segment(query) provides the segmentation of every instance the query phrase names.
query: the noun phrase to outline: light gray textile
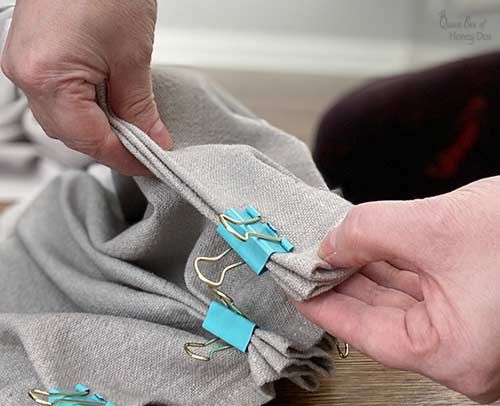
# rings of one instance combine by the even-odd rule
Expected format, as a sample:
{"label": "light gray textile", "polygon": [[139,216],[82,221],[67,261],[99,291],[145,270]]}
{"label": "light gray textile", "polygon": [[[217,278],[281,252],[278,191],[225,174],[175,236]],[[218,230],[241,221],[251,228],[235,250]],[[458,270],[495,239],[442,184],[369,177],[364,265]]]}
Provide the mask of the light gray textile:
{"label": "light gray textile", "polygon": [[13,0],[0,0],[0,10],[4,9],[2,8],[7,8],[15,5],[15,1]]}
{"label": "light gray textile", "polygon": [[[296,247],[292,254],[274,254],[268,264],[272,277],[295,299],[303,299],[316,295],[345,279],[352,271],[337,269],[333,270],[317,256],[319,242],[339,223],[351,206],[349,202],[329,191],[313,162],[305,144],[260,120],[223,103],[214,88],[200,76],[192,75],[188,78],[179,73],[175,84],[165,76],[156,82],[157,103],[175,138],[176,147],[174,151],[165,152],[146,135],[132,125],[109,115],[111,125],[124,145],[163,182],[173,187],[201,213],[212,222],[217,223],[218,215],[230,207],[242,208],[250,202],[263,213],[270,213],[271,221]],[[160,96],[175,91],[176,104],[169,107],[169,98]],[[104,87],[100,88],[101,105],[105,106]],[[192,120],[188,128],[183,125],[182,115],[187,120]],[[204,94],[211,96],[200,105],[200,99]],[[196,83],[195,87],[190,86],[190,80]]]}
{"label": "light gray textile", "polygon": [[0,0],[0,47],[4,42],[4,38],[8,30],[13,13],[15,2],[8,0]]}
{"label": "light gray textile", "polygon": [[[109,114],[110,122],[124,145],[158,177],[132,179],[115,175],[115,195],[86,172],[72,171],[58,177],[32,202],[17,225],[15,234],[0,244],[0,403],[24,406],[27,387],[69,387],[81,381],[121,405],[260,405],[274,397],[272,382],[284,377],[311,391],[318,387],[318,376],[332,372],[332,339],[297,313],[287,300],[287,294],[303,300],[344,280],[352,271],[329,269],[316,255],[319,242],[343,217],[351,205],[327,189],[304,144],[260,120],[197,74],[169,68],[154,75],[154,90],[159,110],[176,142],[174,151],[163,151],[139,130]],[[200,326],[212,298],[207,287],[196,278],[192,263],[197,256],[220,254],[227,246],[215,231],[218,214],[230,207],[242,208],[250,202],[296,246],[292,254],[273,254],[266,273],[258,277],[245,266],[229,273],[222,290],[231,295],[244,313],[258,325],[246,355],[234,349],[217,353],[210,362],[194,361],[183,352],[183,343],[211,338]],[[219,265],[206,268],[207,277],[216,278],[221,269]],[[105,106],[104,88],[100,88],[100,102]]]}

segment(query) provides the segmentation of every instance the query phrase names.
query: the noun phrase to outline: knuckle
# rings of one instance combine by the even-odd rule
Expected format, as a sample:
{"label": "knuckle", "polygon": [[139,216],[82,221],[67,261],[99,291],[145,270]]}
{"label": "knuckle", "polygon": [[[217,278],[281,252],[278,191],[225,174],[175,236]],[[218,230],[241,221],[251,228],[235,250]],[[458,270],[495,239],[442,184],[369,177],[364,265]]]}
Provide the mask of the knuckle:
{"label": "knuckle", "polygon": [[105,147],[105,138],[98,138],[97,139],[87,140],[86,141],[70,139],[68,140],[62,140],[68,148],[69,148],[90,156],[99,161],[102,157],[102,153]]}
{"label": "knuckle", "polygon": [[153,50],[153,41],[149,42],[142,43],[138,51],[134,53],[131,57],[131,63],[136,66],[141,67],[149,67],[151,63],[152,54]]}
{"label": "knuckle", "polygon": [[[115,56],[112,61],[112,65],[117,71],[122,70],[150,70],[153,48],[153,43],[154,39],[152,37],[146,41],[142,38],[133,38],[133,43],[137,44],[134,48],[133,52],[130,52],[130,47],[121,47],[116,50],[114,54]],[[128,55],[126,59],[117,57],[124,54]]]}
{"label": "knuckle", "polygon": [[384,293],[383,289],[379,286],[376,285],[369,288],[368,297],[369,298],[368,303],[370,305],[376,305],[380,303],[380,299],[383,297]]}
{"label": "knuckle", "polygon": [[[452,199],[445,197],[437,197],[418,201],[416,207],[420,230],[419,233],[425,240],[419,245],[421,250],[426,252],[425,258],[429,261],[433,259],[440,259],[447,258],[447,261],[451,261],[456,256],[451,254],[458,246],[463,243],[465,235],[463,235],[461,221],[460,217],[463,217],[465,213],[460,214],[460,210],[456,210],[455,204]],[[424,241],[432,241],[432,244],[425,244]]]}
{"label": "knuckle", "polygon": [[146,114],[150,113],[153,108],[154,104],[152,95],[146,95],[130,104],[128,108],[128,113],[133,116],[136,117]]}
{"label": "knuckle", "polygon": [[401,279],[401,274],[399,270],[396,270],[396,268],[390,267],[388,267],[385,272],[381,275],[382,281],[383,284],[391,288],[392,288],[396,285],[397,287],[397,281],[400,277]]}
{"label": "knuckle", "polygon": [[18,86],[24,90],[32,91],[36,91],[43,88],[45,82],[47,67],[46,62],[41,58],[28,57],[24,59],[23,63],[9,62],[7,64],[7,69],[11,78]]}
{"label": "knuckle", "polygon": [[154,94],[150,93],[145,95],[140,96],[133,99],[129,99],[124,105],[121,112],[119,110],[117,113],[124,118],[130,120],[141,123],[142,122],[151,121],[156,114],[156,106],[153,95]]}
{"label": "knuckle", "polygon": [[447,235],[455,226],[457,218],[452,202],[448,199],[441,197],[429,198],[417,201],[416,209],[418,212],[418,218],[425,222],[425,227],[436,237]]}
{"label": "knuckle", "polygon": [[78,145],[73,148],[77,150],[80,152],[93,157],[98,160],[102,159],[102,152],[104,148],[102,142],[96,142],[93,144],[82,144]]}

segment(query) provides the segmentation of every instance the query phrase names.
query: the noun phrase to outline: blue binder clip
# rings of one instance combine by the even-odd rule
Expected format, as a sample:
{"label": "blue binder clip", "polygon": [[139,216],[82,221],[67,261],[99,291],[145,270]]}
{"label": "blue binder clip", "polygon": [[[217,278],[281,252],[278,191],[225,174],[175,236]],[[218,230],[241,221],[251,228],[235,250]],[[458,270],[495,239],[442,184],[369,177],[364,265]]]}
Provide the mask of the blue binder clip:
{"label": "blue binder clip", "polygon": [[261,222],[261,213],[250,204],[243,210],[238,210],[231,208],[220,215],[221,222],[216,229],[218,233],[252,270],[259,275],[266,269],[265,266],[270,257],[274,253],[286,253],[293,250],[293,246],[290,241],[284,237],[280,237],[272,224],[267,222]]}
{"label": "blue binder clip", "polygon": [[[219,216],[221,222],[217,228],[217,232],[227,243],[230,247],[217,256],[211,257],[200,256],[195,259],[194,264],[195,271],[202,282],[206,283],[221,303],[215,301],[211,302],[202,327],[217,337],[203,343],[189,342],[184,344],[184,349],[188,355],[197,360],[209,361],[216,352],[222,351],[233,348],[246,352],[252,336],[257,325],[245,317],[227,294],[220,290],[227,272],[246,263],[259,276],[265,269],[268,260],[273,253],[286,253],[293,250],[293,245],[284,237],[280,236],[274,226],[270,223],[261,221],[262,216],[253,206],[249,205],[243,210],[229,209]],[[200,262],[217,262],[227,255],[233,249],[243,260],[226,266],[221,272],[218,280],[208,279],[201,271],[199,266]],[[193,348],[206,348],[210,347],[207,356],[193,352]],[[211,346],[219,340],[223,340],[226,344],[216,347]]]}
{"label": "blue binder clip", "polygon": [[[279,236],[273,225],[267,222],[261,222],[261,215],[253,206],[248,205],[245,210],[240,210],[230,209],[219,216],[221,223],[217,226],[217,231],[228,244],[230,247],[217,256],[209,257],[200,256],[195,259],[194,266],[197,275],[202,282],[206,283],[216,296],[224,302],[224,293],[219,290],[223,283],[227,272],[246,264],[256,273],[259,275],[266,269],[265,267],[271,255],[276,252],[283,253],[289,252],[293,250],[293,246],[287,238]],[[204,275],[200,268],[200,262],[217,262],[231,252],[233,250],[240,256],[242,260],[225,267],[221,272],[218,280],[211,280]]]}
{"label": "blue binder clip", "polygon": [[236,348],[242,352],[246,352],[251,338],[257,325],[240,314],[239,314],[218,302],[212,301],[210,305],[202,327],[206,330],[233,347]]}
{"label": "blue binder clip", "polygon": [[47,391],[35,389],[29,391],[28,393],[30,398],[36,403],[41,405],[54,406],[60,405],[69,406],[118,406],[115,404],[105,400],[102,396],[96,393],[92,394],[87,386],[78,383],[74,388],[74,390],[63,390],[55,388],[52,388]]}
{"label": "blue binder clip", "polygon": [[[187,354],[196,360],[209,361],[215,353],[233,348],[246,352],[252,336],[256,328],[256,324],[246,318],[238,308],[234,304],[231,298],[224,294],[225,298],[224,305],[216,301],[212,301],[210,305],[204,321],[202,327],[217,337],[203,343],[193,342],[188,342],[184,344],[184,349]],[[193,351],[193,348],[210,348],[206,356]],[[217,346],[212,346],[219,340],[223,341],[225,344]]]}

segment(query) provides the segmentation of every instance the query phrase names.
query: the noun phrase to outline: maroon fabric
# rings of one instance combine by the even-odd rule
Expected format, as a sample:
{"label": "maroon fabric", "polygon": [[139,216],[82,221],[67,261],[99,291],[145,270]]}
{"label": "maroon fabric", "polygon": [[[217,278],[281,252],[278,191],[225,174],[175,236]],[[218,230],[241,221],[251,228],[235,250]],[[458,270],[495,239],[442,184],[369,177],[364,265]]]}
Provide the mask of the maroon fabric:
{"label": "maroon fabric", "polygon": [[342,187],[346,198],[356,203],[373,200],[388,199],[406,199],[429,196],[445,192],[480,178],[500,174],[500,52],[466,59],[416,72],[373,81],[344,97],[325,114],[318,129],[314,158],[330,187]]}

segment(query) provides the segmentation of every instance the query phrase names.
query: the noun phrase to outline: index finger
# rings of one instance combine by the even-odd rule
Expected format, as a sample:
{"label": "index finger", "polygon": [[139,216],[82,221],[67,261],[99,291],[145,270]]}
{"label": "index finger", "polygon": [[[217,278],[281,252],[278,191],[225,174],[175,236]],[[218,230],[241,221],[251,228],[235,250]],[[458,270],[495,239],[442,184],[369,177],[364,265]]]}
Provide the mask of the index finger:
{"label": "index finger", "polygon": [[297,309],[307,318],[341,340],[346,342],[370,357],[388,366],[414,370],[420,361],[416,357],[407,332],[405,320],[405,311],[393,307],[372,306],[350,296],[332,291],[323,294],[304,302],[293,302]]}

